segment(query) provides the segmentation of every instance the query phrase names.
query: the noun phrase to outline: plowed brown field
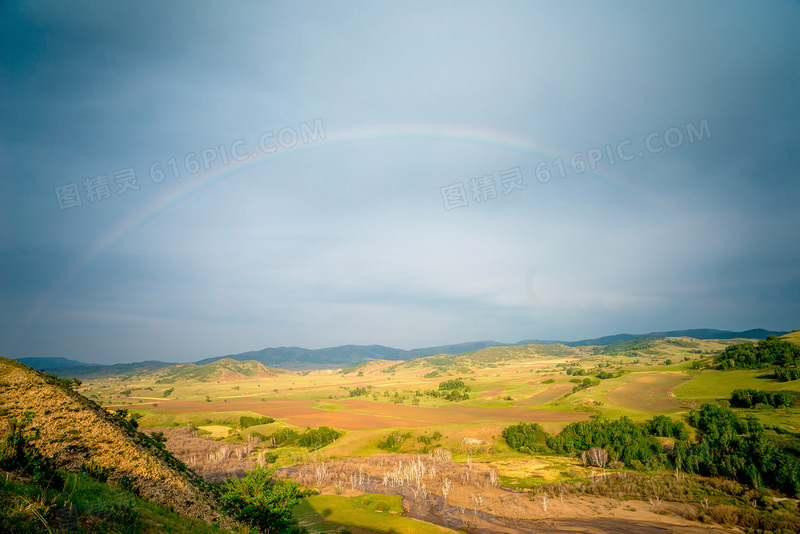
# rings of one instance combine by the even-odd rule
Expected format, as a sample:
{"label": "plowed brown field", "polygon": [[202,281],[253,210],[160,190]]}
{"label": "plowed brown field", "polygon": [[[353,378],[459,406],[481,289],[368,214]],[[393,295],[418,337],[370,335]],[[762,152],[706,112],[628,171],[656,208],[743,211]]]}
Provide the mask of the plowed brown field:
{"label": "plowed brown field", "polygon": [[362,430],[397,427],[413,427],[436,426],[446,424],[468,424],[486,422],[533,422],[546,423],[571,422],[589,419],[589,414],[507,408],[470,406],[456,404],[437,407],[424,407],[393,404],[357,399],[336,400],[336,404],[343,407],[339,410],[325,410],[316,408],[313,400],[278,400],[258,401],[251,398],[231,399],[227,402],[179,401],[152,408],[155,413],[174,414],[213,412],[233,412],[248,411],[283,420],[295,426],[302,427],[330,426],[344,430]]}
{"label": "plowed brown field", "polygon": [[677,386],[692,378],[683,375],[663,373],[653,373],[640,376],[623,385],[616,387],[606,393],[606,401],[617,406],[634,410],[658,413],[673,413],[685,410],[689,405],[671,396],[671,391]]}

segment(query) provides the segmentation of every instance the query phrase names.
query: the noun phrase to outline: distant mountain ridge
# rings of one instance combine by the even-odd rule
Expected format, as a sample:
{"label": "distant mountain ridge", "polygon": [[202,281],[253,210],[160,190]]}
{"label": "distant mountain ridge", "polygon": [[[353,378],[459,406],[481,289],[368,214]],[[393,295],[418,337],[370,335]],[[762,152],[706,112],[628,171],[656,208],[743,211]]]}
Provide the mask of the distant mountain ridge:
{"label": "distant mountain ridge", "polygon": [[378,359],[402,361],[441,354],[458,354],[495,346],[507,346],[507,344],[491,341],[479,341],[452,345],[406,350],[379,345],[349,345],[319,349],[307,349],[299,347],[286,347],[270,348],[242,353],[208,358],[195,362],[198,365],[208,364],[222,359],[243,360],[255,360],[267,366],[295,370],[314,368],[351,366],[366,361]]}
{"label": "distant mountain ridge", "polygon": [[79,361],[58,357],[29,357],[27,358],[17,358],[16,361],[35,369],[44,370],[74,366],[94,366],[98,364],[87,364]]}
{"label": "distant mountain ridge", "polygon": [[692,329],[668,331],[634,335],[625,333],[571,342],[538,340],[528,340],[517,343],[515,345],[530,344],[562,344],[572,347],[599,345],[608,345],[644,337],[654,338],[658,339],[668,337],[689,337],[702,340],[709,339],[734,339],[738,338],[751,339],[764,339],[770,335],[781,336],[790,333],[785,331],[771,331],[760,328],[737,332],[713,329]]}
{"label": "distant mountain ridge", "polygon": [[[513,346],[537,344],[542,345],[560,344],[571,347],[596,345],[603,346],[644,337],[658,338],[671,337],[691,337],[697,339],[764,339],[770,335],[782,336],[790,332],[772,331],[759,328],[742,331],[732,331],[712,329],[693,329],[633,334],[625,333],[575,341],[542,340],[532,339],[511,343],[504,343],[487,340],[407,350],[378,345],[348,345],[318,349],[310,349],[299,347],[277,347],[207,358],[193,363],[200,366],[224,359],[240,361],[253,360],[267,367],[296,371],[301,370],[348,367],[367,361],[379,359],[401,361],[443,354],[459,354],[491,347]],[[155,370],[176,364],[157,361],[150,361],[110,365],[88,364],[62,358],[20,358],[16,360],[37,369],[54,370],[65,376],[113,375],[129,372]]]}

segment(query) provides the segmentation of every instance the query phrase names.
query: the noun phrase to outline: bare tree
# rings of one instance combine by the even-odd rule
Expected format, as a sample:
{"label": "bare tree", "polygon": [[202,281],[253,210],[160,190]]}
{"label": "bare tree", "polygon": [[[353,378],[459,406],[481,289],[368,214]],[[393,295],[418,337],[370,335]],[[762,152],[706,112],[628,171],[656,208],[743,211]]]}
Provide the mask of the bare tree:
{"label": "bare tree", "polygon": [[604,467],[607,465],[609,458],[608,452],[604,449],[599,447],[593,447],[586,451],[582,452],[580,456],[581,460],[584,465],[589,465],[597,467]]}
{"label": "bare tree", "polygon": [[449,492],[451,488],[451,481],[447,478],[445,478],[442,485],[442,494],[445,501],[447,500],[447,495]]}
{"label": "bare tree", "polygon": [[660,507],[663,500],[663,490],[660,485],[651,484],[650,488],[650,492],[649,501],[651,505],[656,511],[660,510]]}
{"label": "bare tree", "polygon": [[537,494],[537,500],[542,507],[545,514],[547,511],[548,501],[549,497],[546,491],[543,491]]}
{"label": "bare tree", "polygon": [[487,487],[496,487],[498,484],[498,478],[497,471],[494,469],[490,469],[488,473],[488,476]]}
{"label": "bare tree", "polygon": [[318,485],[322,485],[322,482],[327,478],[328,472],[327,466],[323,463],[321,463],[316,466],[315,473],[315,478]]}

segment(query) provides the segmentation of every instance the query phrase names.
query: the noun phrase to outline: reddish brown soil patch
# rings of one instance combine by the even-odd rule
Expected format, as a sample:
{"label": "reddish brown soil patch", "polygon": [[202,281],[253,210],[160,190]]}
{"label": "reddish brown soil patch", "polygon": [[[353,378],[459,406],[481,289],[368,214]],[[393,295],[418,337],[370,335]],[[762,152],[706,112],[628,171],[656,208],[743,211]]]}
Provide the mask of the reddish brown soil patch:
{"label": "reddish brown soil patch", "polygon": [[673,413],[685,410],[689,405],[671,396],[672,389],[692,378],[683,375],[663,373],[646,374],[636,378],[625,384],[608,391],[605,396],[608,403],[633,410],[660,413]]}
{"label": "reddish brown soil patch", "polygon": [[438,407],[423,407],[391,404],[357,399],[336,400],[343,409],[331,411],[315,408],[313,400],[273,400],[261,401],[250,398],[230,399],[226,402],[178,401],[165,405],[160,405],[153,411],[168,414],[249,411],[282,420],[299,427],[324,425],[345,430],[362,430],[397,427],[411,428],[447,424],[468,424],[486,422],[537,422],[541,423],[570,422],[589,419],[588,414],[491,407],[466,406],[458,404]]}
{"label": "reddish brown soil patch", "polygon": [[479,398],[495,397],[501,394],[505,389],[506,388],[494,388],[482,392],[478,395],[478,399]]}
{"label": "reddish brown soil patch", "polygon": [[278,418],[288,417],[285,415],[272,415],[273,413],[284,414],[293,413],[299,410],[313,409],[314,400],[273,400],[263,401],[249,397],[242,398],[227,399],[227,402],[214,401],[210,402],[198,401],[176,401],[164,406],[160,405],[155,411],[168,414],[179,414],[213,412],[250,411]]}
{"label": "reddish brown soil patch", "polygon": [[524,407],[530,407],[542,405],[552,401],[558,398],[572,390],[573,386],[572,384],[554,384],[544,391],[520,401],[516,402],[513,406]]}

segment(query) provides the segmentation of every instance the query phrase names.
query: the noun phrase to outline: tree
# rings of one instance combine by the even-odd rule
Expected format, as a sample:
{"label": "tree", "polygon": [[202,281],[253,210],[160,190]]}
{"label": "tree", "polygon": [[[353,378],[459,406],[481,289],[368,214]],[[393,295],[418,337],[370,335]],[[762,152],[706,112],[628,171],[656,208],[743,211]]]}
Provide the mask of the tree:
{"label": "tree", "polygon": [[231,478],[223,485],[223,493],[221,498],[223,509],[237,520],[247,524],[266,534],[278,534],[298,532],[297,524],[292,515],[292,510],[304,495],[298,483],[279,479],[274,476],[275,470],[257,466],[242,479]]}

